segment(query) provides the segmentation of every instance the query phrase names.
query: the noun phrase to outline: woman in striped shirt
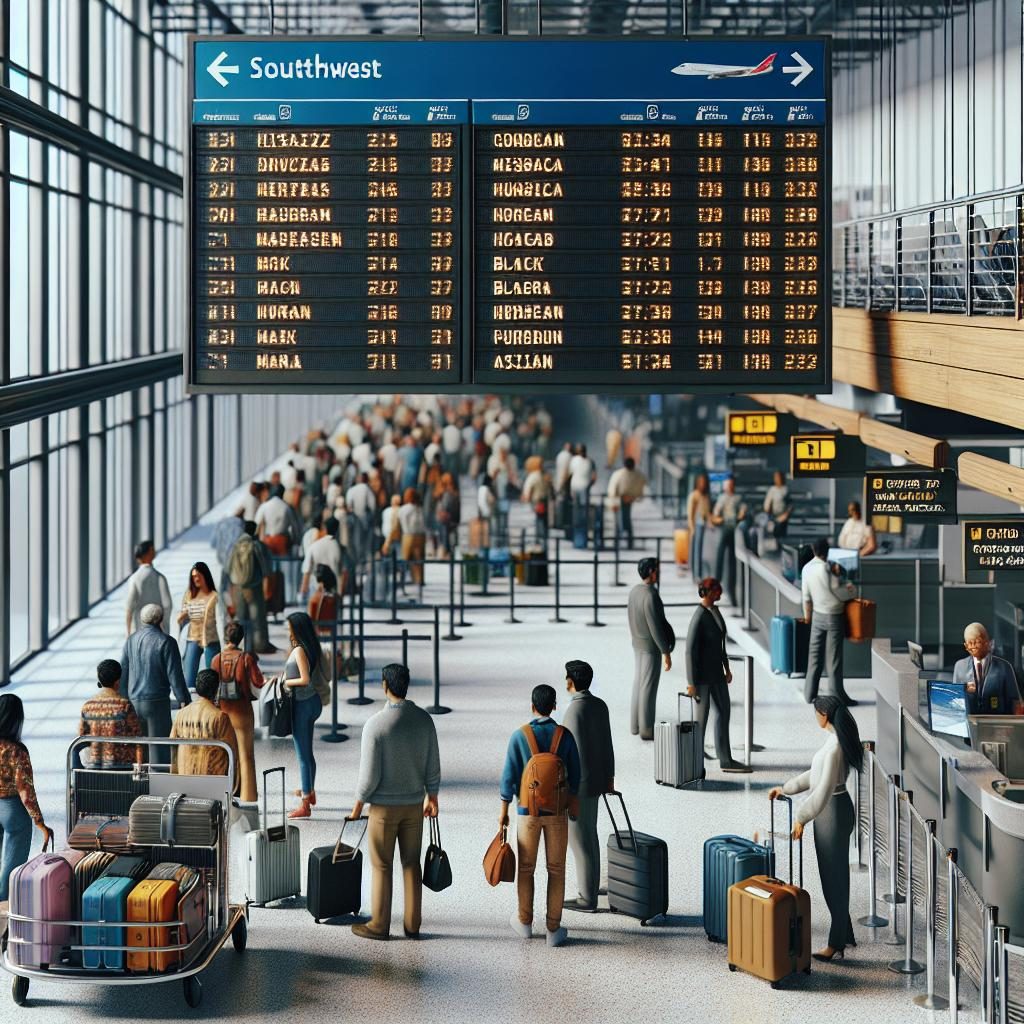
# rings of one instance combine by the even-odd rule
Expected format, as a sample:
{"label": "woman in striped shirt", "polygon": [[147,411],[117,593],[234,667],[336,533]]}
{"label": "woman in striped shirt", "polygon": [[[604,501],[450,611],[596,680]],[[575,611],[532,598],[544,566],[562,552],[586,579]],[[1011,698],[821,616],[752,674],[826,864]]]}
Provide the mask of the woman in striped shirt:
{"label": "woman in striped shirt", "polygon": [[179,628],[188,622],[188,635],[183,661],[184,676],[189,689],[193,689],[201,660],[205,658],[205,667],[209,668],[220,647],[216,616],[217,592],[210,569],[205,562],[195,562],[190,571],[189,582],[184,595],[180,613],[177,620]]}

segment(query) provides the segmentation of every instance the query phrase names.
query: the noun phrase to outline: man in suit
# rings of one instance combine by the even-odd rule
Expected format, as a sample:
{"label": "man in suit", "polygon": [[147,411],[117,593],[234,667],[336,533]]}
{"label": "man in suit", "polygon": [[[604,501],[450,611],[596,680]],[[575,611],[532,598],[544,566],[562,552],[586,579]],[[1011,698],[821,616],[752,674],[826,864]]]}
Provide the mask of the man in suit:
{"label": "man in suit", "polygon": [[992,642],[985,625],[975,622],[966,626],[964,632],[964,645],[969,655],[956,663],[954,667],[954,681],[966,684],[968,713],[978,715],[1011,715],[1015,713],[1015,704],[1022,699],[1012,664],[992,654]]}
{"label": "man in suit", "polygon": [[597,830],[597,819],[601,794],[614,791],[614,752],[607,704],[590,691],[594,670],[586,661],[572,660],[565,664],[567,690],[572,697],[563,717],[563,724],[575,737],[580,761],[580,775],[577,818],[569,821],[569,839],[576,867],[578,897],[564,902],[565,909],[591,913],[596,911],[600,874],[601,845]]}
{"label": "man in suit", "polygon": [[653,740],[654,721],[658,686],[662,669],[669,671],[672,665],[671,654],[675,645],[675,634],[665,615],[664,607],[657,589],[659,567],[657,559],[648,557],[638,561],[638,571],[642,582],[631,589],[628,599],[627,614],[634,656],[635,670],[631,706],[631,733],[645,740]]}
{"label": "man in suit", "polygon": [[703,737],[713,703],[716,711],[715,749],[722,771],[732,773],[750,773],[750,767],[733,759],[730,745],[729,728],[731,701],[728,687],[732,680],[726,649],[727,633],[725,621],[716,605],[722,594],[722,586],[715,577],[705,577],[698,585],[699,604],[696,608],[688,630],[686,642],[686,672],[688,684],[687,694],[697,700],[697,720]]}

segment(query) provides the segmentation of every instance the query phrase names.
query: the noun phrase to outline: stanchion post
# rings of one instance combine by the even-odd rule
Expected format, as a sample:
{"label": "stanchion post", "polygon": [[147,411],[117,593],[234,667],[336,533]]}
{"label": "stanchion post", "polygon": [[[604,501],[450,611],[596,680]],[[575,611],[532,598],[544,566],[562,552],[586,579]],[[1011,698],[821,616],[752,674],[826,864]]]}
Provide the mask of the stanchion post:
{"label": "stanchion post", "polygon": [[908,827],[906,853],[906,887],[905,944],[904,957],[889,964],[889,970],[902,975],[915,975],[923,972],[926,968],[913,958],[914,923],[913,874],[913,815],[910,809],[912,805],[912,791],[907,791],[902,794],[908,808]]}
{"label": "stanchion post", "polygon": [[593,620],[587,623],[587,626],[594,627],[603,627],[607,625],[599,620],[599,553],[595,547],[593,558]]}
{"label": "stanchion post", "polygon": [[[888,780],[887,790],[888,816],[890,836],[889,848],[889,879],[890,891],[882,896],[884,902],[894,905],[902,904],[905,900],[899,893],[898,884],[899,847],[900,843],[899,832],[899,824],[898,793],[902,778],[897,774],[893,774]],[[895,939],[896,931],[896,913],[893,913],[893,934]]]}
{"label": "stanchion post", "polygon": [[554,594],[554,615],[549,621],[553,623],[564,623],[568,620],[563,619],[560,614],[560,578],[561,568],[560,545],[561,538],[555,537],[555,571]]}
{"label": "stanchion post", "polygon": [[983,964],[981,1002],[983,1024],[996,1024],[997,1000],[997,984],[998,972],[995,960],[998,921],[996,908],[986,905],[983,912],[983,931],[985,952]]}
{"label": "stanchion post", "polygon": [[614,571],[613,584],[617,587],[625,585],[620,581],[620,522],[619,517],[617,514],[614,518],[615,529],[614,530]]}
{"label": "stanchion post", "polygon": [[925,858],[927,915],[926,928],[926,966],[927,990],[914,998],[914,1005],[929,1010],[940,1010],[948,1007],[947,1000],[935,993],[935,954],[936,908],[935,903],[937,887],[936,844],[935,838],[936,824],[934,819],[926,819],[927,838],[927,849]]}
{"label": "stanchion post", "polygon": [[515,595],[516,563],[513,559],[509,561],[509,615],[503,620],[507,624],[517,624],[521,622],[515,615]]}
{"label": "stanchion post", "polygon": [[[460,550],[458,563],[459,567],[458,577],[459,599],[459,627],[468,627],[473,624],[465,619],[465,569]],[[451,558],[455,559],[455,553],[453,550]]]}
{"label": "stanchion post", "polygon": [[407,627],[404,627],[401,632],[401,664],[408,669],[408,657],[409,631]]}
{"label": "stanchion post", "polygon": [[950,1024],[958,1024],[959,994],[959,964],[957,954],[959,926],[958,913],[959,909],[958,900],[957,862],[958,852],[955,848],[947,851],[947,900],[946,898],[948,998],[950,1014]]}
{"label": "stanchion post", "polygon": [[398,555],[397,549],[393,544],[390,551],[391,569],[391,592],[390,596],[391,612],[391,617],[388,621],[389,624],[394,625],[401,624],[402,620],[398,618],[397,612],[398,602],[397,595],[398,581],[397,577]]}
{"label": "stanchion post", "polygon": [[654,583],[655,589],[660,590],[660,577],[661,555],[662,538],[659,535],[656,539],[656,559],[659,569],[659,580]]}
{"label": "stanchion post", "polygon": [[339,730],[345,727],[338,722],[338,681],[337,664],[338,642],[338,624],[336,620],[331,622],[331,640],[330,644],[331,660],[331,730],[321,737],[322,742],[339,743],[350,738]]}
{"label": "stanchion post", "polygon": [[[360,589],[358,604],[358,647],[359,651],[358,660],[359,671],[358,676],[358,695],[348,700],[349,704],[361,706],[373,703],[372,699],[365,696],[366,661],[365,656],[365,608],[362,593]],[[355,636],[353,636],[353,648],[355,648]]]}
{"label": "stanchion post", "polygon": [[1009,999],[1008,982],[1009,954],[1006,948],[1010,940],[1010,932],[1007,926],[1000,925],[996,929],[995,943],[996,947],[996,961],[998,972],[998,1016],[999,1024],[1009,1024]]}
{"label": "stanchion post", "polygon": [[869,847],[868,875],[869,913],[857,920],[863,927],[880,928],[888,925],[888,920],[877,914],[877,848],[875,811],[876,797],[875,770],[873,752],[873,745],[865,744],[865,755],[868,760]]}
{"label": "stanchion post", "polygon": [[429,713],[435,715],[447,714],[452,710],[440,704],[440,608],[435,605],[434,610],[433,635],[432,641],[433,655],[433,671],[434,703],[425,709]]}
{"label": "stanchion post", "polygon": [[854,781],[855,809],[856,813],[855,840],[856,844],[857,866],[858,870],[863,871],[865,867],[863,858],[862,839],[862,831],[860,825],[861,793],[861,779],[862,771],[855,772]]}

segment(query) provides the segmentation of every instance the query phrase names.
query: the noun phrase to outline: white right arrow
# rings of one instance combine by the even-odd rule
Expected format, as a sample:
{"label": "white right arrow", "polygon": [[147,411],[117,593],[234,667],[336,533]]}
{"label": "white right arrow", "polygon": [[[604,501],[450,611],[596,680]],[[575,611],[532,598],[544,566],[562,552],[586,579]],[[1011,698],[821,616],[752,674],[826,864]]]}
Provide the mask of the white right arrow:
{"label": "white right arrow", "polygon": [[796,76],[791,82],[792,86],[796,87],[814,70],[811,64],[797,52],[792,52],[791,56],[798,64],[794,66],[787,66],[782,68],[783,74],[792,74]]}
{"label": "white right arrow", "polygon": [[208,73],[224,88],[229,84],[225,74],[239,74],[239,65],[224,65],[223,61],[227,59],[228,55],[226,51],[221,51],[211,64],[207,68]]}

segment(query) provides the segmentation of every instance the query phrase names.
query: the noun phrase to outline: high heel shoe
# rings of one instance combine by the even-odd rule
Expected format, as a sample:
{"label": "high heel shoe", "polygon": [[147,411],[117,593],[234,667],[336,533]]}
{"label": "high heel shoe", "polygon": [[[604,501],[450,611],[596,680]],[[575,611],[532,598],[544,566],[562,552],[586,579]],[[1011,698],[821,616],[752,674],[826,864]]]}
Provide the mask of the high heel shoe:
{"label": "high heel shoe", "polygon": [[287,817],[291,819],[311,818],[311,808],[310,801],[307,796],[303,796],[298,807],[288,813]]}
{"label": "high heel shoe", "polygon": [[301,789],[293,790],[293,795],[300,798],[306,796],[311,807],[317,805],[316,795],[314,791],[312,791],[308,794],[304,794]]}
{"label": "high heel shoe", "polygon": [[[831,949],[830,952],[821,951],[812,953],[812,957],[817,961],[826,963],[843,960],[845,955],[844,949]],[[826,947],[827,951],[831,947]]]}

